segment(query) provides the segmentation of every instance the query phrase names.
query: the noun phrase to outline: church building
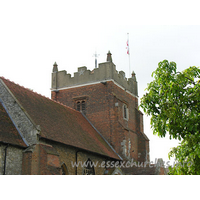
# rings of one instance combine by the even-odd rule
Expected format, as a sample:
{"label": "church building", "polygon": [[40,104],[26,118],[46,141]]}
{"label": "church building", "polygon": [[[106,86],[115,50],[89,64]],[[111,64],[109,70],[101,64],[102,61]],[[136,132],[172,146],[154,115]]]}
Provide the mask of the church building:
{"label": "church building", "polygon": [[149,163],[150,159],[149,154],[149,138],[144,134],[143,123],[143,114],[138,109],[138,88],[134,71],[131,78],[127,79],[123,71],[117,71],[112,59],[112,55],[108,51],[106,63],[100,63],[98,67],[91,71],[84,67],[80,67],[73,77],[65,71],[59,71],[56,62],[53,66],[51,92],[51,99],[45,97],[30,90],[18,85],[3,77],[0,77],[0,174],[28,174],[43,175],[47,174],[64,175],[97,174],[101,175],[118,174],[165,174],[164,167],[156,165],[139,167],[135,165],[128,168],[123,165],[128,162],[143,163]]}

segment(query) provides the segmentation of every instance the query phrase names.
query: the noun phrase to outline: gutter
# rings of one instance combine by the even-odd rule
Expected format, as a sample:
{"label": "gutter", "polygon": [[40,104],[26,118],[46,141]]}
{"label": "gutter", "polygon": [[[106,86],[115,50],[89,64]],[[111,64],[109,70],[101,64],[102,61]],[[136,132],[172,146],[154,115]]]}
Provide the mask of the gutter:
{"label": "gutter", "polygon": [[82,151],[78,150],[76,152],[75,158],[76,156],[76,164],[75,175],[79,175],[77,173],[77,165],[78,167],[77,159],[78,161],[77,157],[79,152],[80,152]]}
{"label": "gutter", "polygon": [[103,136],[96,128],[85,115],[81,112],[81,113],[84,117],[95,130],[102,138],[109,146],[120,159],[120,160],[124,160],[122,158],[115,150],[110,144]]}

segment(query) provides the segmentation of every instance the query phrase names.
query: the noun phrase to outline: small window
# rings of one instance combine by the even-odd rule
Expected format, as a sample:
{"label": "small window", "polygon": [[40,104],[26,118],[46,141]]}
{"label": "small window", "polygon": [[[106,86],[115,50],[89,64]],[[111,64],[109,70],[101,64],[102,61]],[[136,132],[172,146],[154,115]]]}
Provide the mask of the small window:
{"label": "small window", "polygon": [[76,110],[81,111],[79,112],[83,112],[83,114],[86,114],[86,102],[84,101],[77,101],[76,104]]}
{"label": "small window", "polygon": [[83,169],[83,175],[95,175],[95,173],[93,163],[90,159],[90,157],[85,163],[85,165]]}
{"label": "small window", "polygon": [[64,162],[61,166],[62,171],[62,175],[68,175],[69,174],[68,171],[67,167]]}
{"label": "small window", "polygon": [[85,101],[82,101],[81,105],[82,107],[82,111],[85,115],[85,109],[86,111],[85,106]]}
{"label": "small window", "polygon": [[128,108],[126,104],[124,104],[123,107],[123,115],[124,119],[128,120]]}
{"label": "small window", "polygon": [[77,102],[77,110],[80,111],[80,106],[81,106],[80,102]]}

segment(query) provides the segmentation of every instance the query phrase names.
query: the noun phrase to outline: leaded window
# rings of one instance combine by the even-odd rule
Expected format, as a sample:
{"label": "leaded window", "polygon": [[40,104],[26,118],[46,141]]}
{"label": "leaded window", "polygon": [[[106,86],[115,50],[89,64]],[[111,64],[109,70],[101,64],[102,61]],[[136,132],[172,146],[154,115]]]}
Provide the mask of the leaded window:
{"label": "leaded window", "polygon": [[84,114],[86,114],[86,101],[82,100],[78,101],[76,101],[76,110],[77,110],[83,113]]}
{"label": "leaded window", "polygon": [[83,169],[83,175],[95,175],[95,172],[93,163],[90,159],[89,157],[88,159],[85,163],[85,165]]}
{"label": "leaded window", "polygon": [[123,104],[123,118],[127,120],[128,120],[128,108],[126,104]]}

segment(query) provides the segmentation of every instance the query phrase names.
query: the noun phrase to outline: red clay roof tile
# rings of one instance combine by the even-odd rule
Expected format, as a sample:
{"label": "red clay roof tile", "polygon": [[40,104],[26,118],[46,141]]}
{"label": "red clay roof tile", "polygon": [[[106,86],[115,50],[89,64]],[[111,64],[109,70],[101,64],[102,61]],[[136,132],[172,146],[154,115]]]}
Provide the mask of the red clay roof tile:
{"label": "red clay roof tile", "polygon": [[2,142],[7,143],[24,147],[26,147],[26,145],[21,137],[13,123],[1,103],[0,104],[0,142]]}
{"label": "red clay roof tile", "polygon": [[83,116],[81,113],[75,110],[38,94],[30,90],[20,86],[4,78],[1,78],[19,102],[29,115],[34,122],[41,127],[41,137],[76,147],[86,150],[117,159],[121,159],[118,156],[104,140],[89,123]]}

